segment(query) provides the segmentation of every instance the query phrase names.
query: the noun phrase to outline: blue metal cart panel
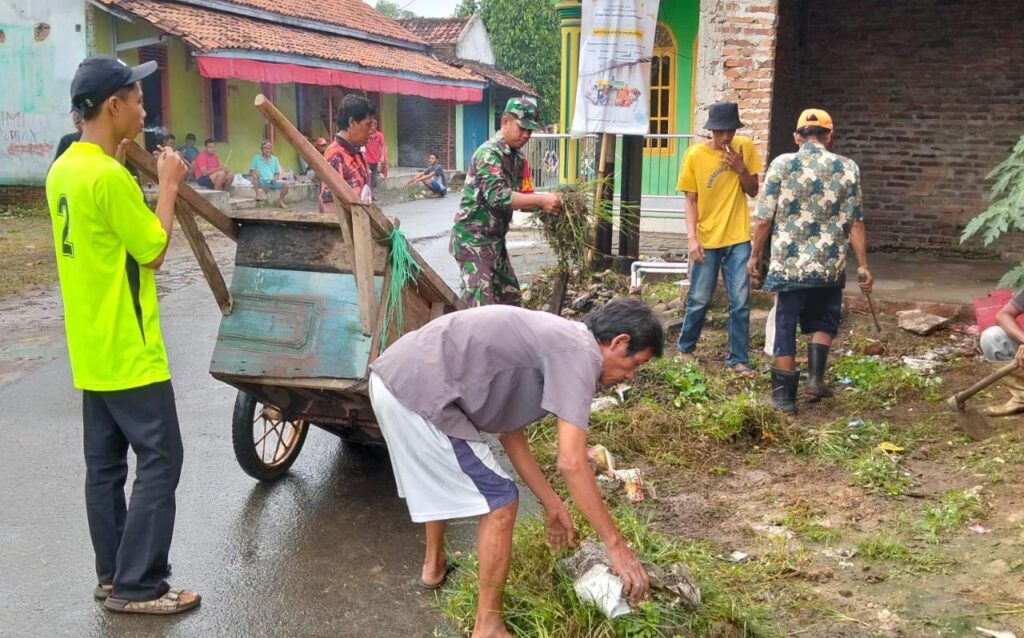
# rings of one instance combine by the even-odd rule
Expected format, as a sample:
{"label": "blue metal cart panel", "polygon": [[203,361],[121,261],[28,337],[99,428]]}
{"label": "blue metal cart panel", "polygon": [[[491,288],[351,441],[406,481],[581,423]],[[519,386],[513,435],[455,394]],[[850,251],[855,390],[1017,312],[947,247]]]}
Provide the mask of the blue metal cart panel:
{"label": "blue metal cart panel", "polygon": [[[211,374],[277,378],[307,378],[362,379],[365,374],[372,339],[361,331],[357,288],[353,275],[348,274],[238,267],[234,271],[230,289],[235,302],[232,313],[222,319],[210,368]],[[379,298],[383,277],[376,276],[375,289]]]}

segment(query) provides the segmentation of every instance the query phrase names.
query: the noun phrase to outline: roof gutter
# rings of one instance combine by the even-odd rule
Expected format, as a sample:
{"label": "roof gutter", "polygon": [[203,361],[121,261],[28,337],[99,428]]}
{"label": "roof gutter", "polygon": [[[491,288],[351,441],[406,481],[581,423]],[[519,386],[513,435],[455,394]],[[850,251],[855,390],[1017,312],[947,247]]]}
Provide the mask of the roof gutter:
{"label": "roof gutter", "polygon": [[385,44],[390,46],[422,52],[427,52],[427,45],[402,40],[314,20],[299,17],[289,16],[248,6],[244,7],[224,0],[175,0],[180,3],[248,18],[253,18],[272,23],[314,31],[344,36],[369,42]]}

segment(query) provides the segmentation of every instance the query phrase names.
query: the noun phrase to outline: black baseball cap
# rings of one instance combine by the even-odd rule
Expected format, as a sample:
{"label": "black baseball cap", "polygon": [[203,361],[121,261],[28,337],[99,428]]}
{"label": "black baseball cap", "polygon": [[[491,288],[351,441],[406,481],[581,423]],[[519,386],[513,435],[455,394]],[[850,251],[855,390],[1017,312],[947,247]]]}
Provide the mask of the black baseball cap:
{"label": "black baseball cap", "polygon": [[137,66],[131,67],[113,55],[95,55],[84,60],[79,66],[71,84],[71,93],[72,109],[81,115],[103,102],[122,88],[130,85],[148,76],[157,70],[158,65],[156,61],[149,61]]}

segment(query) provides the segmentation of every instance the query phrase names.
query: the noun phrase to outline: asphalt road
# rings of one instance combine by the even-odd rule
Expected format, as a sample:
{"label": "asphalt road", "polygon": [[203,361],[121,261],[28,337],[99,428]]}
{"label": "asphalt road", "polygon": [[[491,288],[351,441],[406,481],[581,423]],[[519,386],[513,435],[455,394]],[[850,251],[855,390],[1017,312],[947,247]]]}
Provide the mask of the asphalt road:
{"label": "asphalt road", "polygon": [[[354,450],[340,443],[334,436],[314,428],[289,476],[270,486],[257,483],[237,467],[231,450],[230,426],[235,390],[209,377],[207,371],[220,316],[205,283],[200,281],[183,286],[161,298],[161,313],[185,445],[185,465],[178,493],[177,521],[171,555],[174,571],[172,584],[200,591],[205,599],[200,610],[169,618],[119,616],[105,612],[91,597],[95,576],[83,500],[84,465],[81,449],[81,396],[73,387],[62,339],[53,339],[52,354],[36,358],[0,386],[0,447],[8,457],[0,467],[0,627],[1,636],[205,636],[432,636],[443,620],[432,604],[433,595],[420,593],[411,585],[418,573],[422,547],[420,527],[412,524],[395,490],[386,456]],[[457,286],[457,271],[447,252],[447,230],[457,202],[449,198],[396,205],[386,211],[402,219],[402,227],[415,246],[451,285]],[[516,236],[515,262],[525,276],[546,260],[546,251],[525,234]],[[475,525],[470,521],[453,524],[453,547],[469,549]]]}

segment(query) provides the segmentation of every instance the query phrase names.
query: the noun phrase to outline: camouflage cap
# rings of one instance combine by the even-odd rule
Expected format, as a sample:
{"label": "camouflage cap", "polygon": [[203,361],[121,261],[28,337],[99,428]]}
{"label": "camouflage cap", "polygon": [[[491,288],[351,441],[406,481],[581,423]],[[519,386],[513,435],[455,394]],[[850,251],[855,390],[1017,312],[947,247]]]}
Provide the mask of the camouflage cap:
{"label": "camouflage cap", "polygon": [[537,101],[533,98],[523,96],[511,98],[507,101],[504,112],[514,115],[518,120],[519,127],[532,131],[540,128]]}

